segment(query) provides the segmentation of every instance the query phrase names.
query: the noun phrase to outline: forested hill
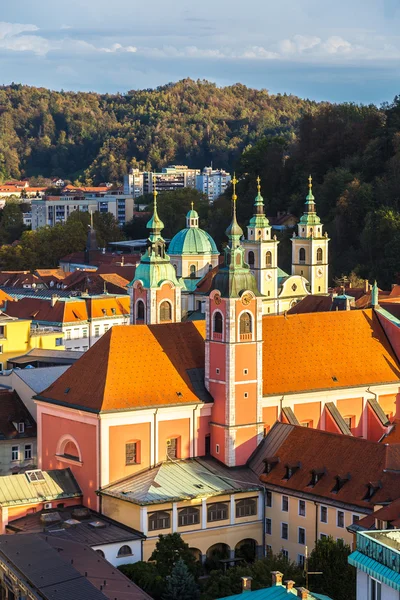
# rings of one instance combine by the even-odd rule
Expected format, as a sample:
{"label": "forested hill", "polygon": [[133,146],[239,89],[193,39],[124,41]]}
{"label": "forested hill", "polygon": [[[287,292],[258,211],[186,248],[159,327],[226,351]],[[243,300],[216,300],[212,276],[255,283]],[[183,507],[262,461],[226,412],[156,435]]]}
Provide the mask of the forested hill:
{"label": "forested hill", "polygon": [[244,149],[266,135],[281,134],[289,141],[301,116],[316,104],[290,95],[271,96],[267,91],[250,89],[241,84],[220,88],[210,82],[187,79],[152,90],[131,91],[125,94],[105,95],[90,93],[56,92],[45,89],[12,84],[0,88],[0,178],[15,178],[41,175],[46,177],[61,176],[69,179],[97,183],[101,181],[121,181],[129,166],[136,165],[157,168],[173,163],[181,163],[200,168],[213,162],[217,168],[231,168]]}

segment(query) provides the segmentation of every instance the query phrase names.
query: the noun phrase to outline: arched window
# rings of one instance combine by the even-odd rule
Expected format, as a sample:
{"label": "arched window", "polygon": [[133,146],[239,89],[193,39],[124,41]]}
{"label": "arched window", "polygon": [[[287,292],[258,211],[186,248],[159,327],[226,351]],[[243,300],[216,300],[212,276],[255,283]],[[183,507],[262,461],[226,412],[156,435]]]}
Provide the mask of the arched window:
{"label": "arched window", "polygon": [[166,301],[163,301],[160,305],[160,322],[172,321],[172,308],[170,303]]}
{"label": "arched window", "polygon": [[76,461],[81,463],[82,459],[80,450],[77,441],[69,435],[64,435],[59,439],[57,446],[56,453],[59,457],[63,457],[67,459]]}
{"label": "arched window", "polygon": [[245,312],[240,317],[240,335],[249,334],[253,333],[252,332],[252,318],[250,314],[251,313]]}
{"label": "arched window", "polygon": [[139,320],[144,320],[145,316],[145,306],[143,301],[142,300],[138,300],[136,307],[136,319]]}
{"label": "arched window", "polygon": [[223,318],[221,313],[219,312],[215,312],[214,315],[214,328],[213,326],[214,333],[222,334],[223,332]]}
{"label": "arched window", "polygon": [[132,551],[130,547],[131,546],[126,545],[122,545],[118,551],[118,552],[117,556],[120,557],[132,555]]}
{"label": "arched window", "polygon": [[152,531],[162,529],[168,529],[170,526],[170,513],[163,511],[158,511],[149,515],[148,522],[148,527],[149,531]]}
{"label": "arched window", "polygon": [[272,254],[269,250],[266,254],[266,267],[271,267],[272,265]]}
{"label": "arched window", "polygon": [[195,278],[196,276],[196,266],[194,265],[190,265],[190,276],[191,278]]}
{"label": "arched window", "polygon": [[317,262],[318,262],[322,263],[323,259],[323,252],[322,248],[318,248],[317,251]]}
{"label": "arched window", "polygon": [[214,503],[208,505],[207,510],[207,521],[210,522],[224,520],[228,519],[229,515],[228,508],[228,504],[224,503]]}
{"label": "arched window", "polygon": [[249,251],[248,256],[248,263],[250,267],[254,267],[255,260],[254,253],[253,251]]}
{"label": "arched window", "polygon": [[257,514],[257,500],[253,498],[246,498],[241,500],[236,501],[236,516],[237,518],[249,516]]}
{"label": "arched window", "polygon": [[200,509],[193,507],[189,507],[183,509],[179,511],[178,516],[178,526],[185,526],[197,524],[200,522]]}
{"label": "arched window", "polygon": [[305,254],[305,248],[300,248],[299,251],[299,261],[300,263],[305,262],[306,255]]}
{"label": "arched window", "polygon": [[105,558],[104,552],[100,549],[97,549],[96,552],[103,558]]}
{"label": "arched window", "polygon": [[79,452],[76,446],[73,441],[68,441],[65,445],[63,455],[69,458],[76,459],[74,460],[79,460]]}

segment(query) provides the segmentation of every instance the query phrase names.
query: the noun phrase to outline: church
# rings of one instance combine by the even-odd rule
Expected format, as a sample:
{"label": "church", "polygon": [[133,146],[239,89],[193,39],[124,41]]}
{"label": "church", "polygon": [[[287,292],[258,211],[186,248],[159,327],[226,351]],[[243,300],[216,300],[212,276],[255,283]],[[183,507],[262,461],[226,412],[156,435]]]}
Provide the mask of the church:
{"label": "church", "polygon": [[[157,207],[157,191],[153,190],[154,200],[153,215],[147,226],[150,231],[148,247],[139,265],[130,289],[131,297],[131,324],[144,323],[153,324],[169,321],[175,322],[185,320],[194,313],[204,319],[206,300],[212,286],[212,280],[218,271],[220,255],[212,237],[199,227],[199,216],[192,206],[186,217],[186,228],[176,234],[170,242],[167,255],[165,242],[161,234],[164,225],[158,216]],[[257,181],[258,192],[254,204],[254,213],[247,227],[246,239],[241,240],[244,251],[244,261],[254,276],[262,298],[262,314],[280,314],[290,309],[299,301],[309,294],[326,295],[328,291],[328,247],[329,239],[316,212],[315,201],[312,191],[312,180],[309,176],[309,190],[306,200],[304,213],[292,238],[292,274],[288,275],[278,265],[278,241],[266,216],[259,177]],[[235,177],[231,183],[236,186],[237,181]]]}
{"label": "church", "polygon": [[[375,304],[366,310],[287,315],[279,313],[279,302],[292,302],[299,287],[304,293],[327,293],[327,263],[328,241],[316,212],[310,182],[305,211],[293,240],[293,275],[287,278],[291,291],[279,282],[276,241],[266,218],[260,189],[256,199],[254,214],[247,228],[247,240],[236,219],[236,183],[233,179],[232,220],[226,231],[228,242],[221,265],[213,241],[198,228],[198,216],[194,208],[188,213],[187,228],[171,241],[169,256],[161,233],[163,226],[157,211],[157,195],[149,225],[149,242],[131,284],[133,325],[112,328],[53,384],[36,396],[39,464],[41,469],[70,468],[82,490],[85,504],[130,524],[148,535],[148,556],[160,531],[196,532],[196,548],[203,554],[226,525],[231,549],[244,538],[244,528],[259,527],[253,537],[262,546],[260,524],[264,510],[259,483],[243,476],[241,485],[234,482],[276,422],[377,441],[387,432],[393,417],[400,417],[400,321]],[[201,294],[205,319],[194,321],[182,320],[186,284],[191,281],[192,267],[208,281]]]}

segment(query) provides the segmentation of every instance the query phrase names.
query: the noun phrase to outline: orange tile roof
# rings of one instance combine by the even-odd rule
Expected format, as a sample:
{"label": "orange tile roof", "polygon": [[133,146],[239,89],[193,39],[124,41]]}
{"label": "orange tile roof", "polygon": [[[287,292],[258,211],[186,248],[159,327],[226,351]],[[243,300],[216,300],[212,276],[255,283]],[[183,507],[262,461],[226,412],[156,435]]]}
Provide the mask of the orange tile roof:
{"label": "orange tile roof", "polygon": [[148,326],[142,325],[133,326],[113,327],[64,374],[48,388],[40,394],[40,399],[46,399],[67,405],[83,407],[87,410],[97,412],[166,405],[175,405],[201,402],[193,387],[187,369],[204,369],[204,348],[205,322],[200,322],[183,323]]}
{"label": "orange tile roof", "polygon": [[53,307],[50,300],[41,298],[25,297],[7,306],[7,314],[14,317],[26,319],[33,319],[37,321],[52,323],[76,323],[88,320],[87,310],[85,301],[81,299],[67,300],[57,300]]}
{"label": "orange tile roof", "polygon": [[[103,295],[100,297],[94,297],[86,298],[87,310],[89,318],[103,318],[106,316],[121,316],[130,314],[130,296],[111,296]],[[112,311],[113,308],[115,311],[115,315]]]}
{"label": "orange tile roof", "polygon": [[282,316],[268,316],[263,319],[263,366],[264,372],[263,395],[292,393],[322,389],[339,388],[388,382],[398,382],[400,378],[400,367],[376,314],[372,309],[364,310],[325,312]]}
{"label": "orange tile roof", "polygon": [[388,428],[388,432],[381,438],[380,442],[387,444],[400,444],[400,419],[394,418]]}
{"label": "orange tile roof", "polygon": [[362,519],[357,522],[357,527],[361,527],[365,529],[375,529],[375,520],[385,521],[390,523],[393,528],[400,528],[400,497],[387,506],[385,506],[368,515]]}
{"label": "orange tile roof", "polygon": [[[292,491],[311,494],[335,502],[343,502],[372,510],[374,505],[400,498],[400,452],[392,452],[396,448],[360,438],[276,422],[249,461],[250,466],[259,475],[262,482]],[[268,475],[265,471],[264,459],[272,456],[279,459]],[[379,482],[370,502],[365,498],[369,483]],[[311,474],[314,469],[324,473],[316,485],[310,486]],[[338,492],[333,491],[337,477],[347,480]],[[287,465],[297,467],[290,479],[285,479]]]}

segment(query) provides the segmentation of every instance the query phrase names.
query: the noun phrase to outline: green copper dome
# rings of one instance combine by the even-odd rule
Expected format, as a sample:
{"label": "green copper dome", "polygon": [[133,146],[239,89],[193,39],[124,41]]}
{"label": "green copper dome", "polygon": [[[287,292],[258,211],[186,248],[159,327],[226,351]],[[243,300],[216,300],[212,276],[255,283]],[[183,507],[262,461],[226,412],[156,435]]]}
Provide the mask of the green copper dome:
{"label": "green copper dome", "polygon": [[[172,239],[169,245],[168,252],[171,255],[180,255],[191,254],[195,255],[202,254],[219,254],[218,250],[214,241],[208,233],[197,227],[187,227],[176,234]],[[196,211],[191,211],[188,214],[188,219],[191,212],[195,213],[198,218]]]}

